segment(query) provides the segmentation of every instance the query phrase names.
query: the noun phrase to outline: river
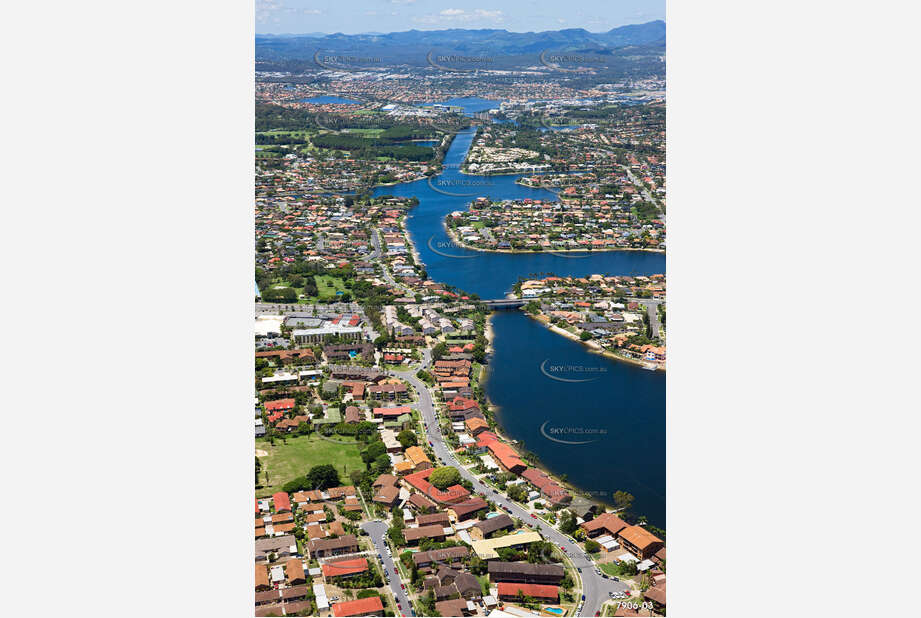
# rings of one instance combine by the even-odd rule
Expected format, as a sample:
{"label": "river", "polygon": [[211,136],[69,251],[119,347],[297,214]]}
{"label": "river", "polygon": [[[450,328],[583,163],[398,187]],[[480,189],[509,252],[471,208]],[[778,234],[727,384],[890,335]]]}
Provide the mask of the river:
{"label": "river", "polygon": [[[506,435],[523,443],[551,473],[561,475],[599,501],[610,503],[613,492],[621,489],[634,495],[634,510],[659,527],[665,528],[665,375],[593,354],[580,344],[553,333],[519,311],[499,312],[493,314],[494,348],[485,389],[491,401],[499,407],[497,419]],[[514,184],[519,175],[483,176],[460,174],[459,169],[473,140],[475,128],[459,132],[445,156],[445,171],[430,179],[374,189],[374,195],[416,196],[420,203],[407,216],[407,229],[431,279],[451,285],[484,298],[502,298],[519,278],[544,273],[579,276],[592,274],[633,275],[665,273],[664,254],[633,251],[598,252],[589,254],[514,254],[479,252],[455,246],[445,232],[443,218],[452,211],[463,210],[472,198],[556,200],[554,192]]]}

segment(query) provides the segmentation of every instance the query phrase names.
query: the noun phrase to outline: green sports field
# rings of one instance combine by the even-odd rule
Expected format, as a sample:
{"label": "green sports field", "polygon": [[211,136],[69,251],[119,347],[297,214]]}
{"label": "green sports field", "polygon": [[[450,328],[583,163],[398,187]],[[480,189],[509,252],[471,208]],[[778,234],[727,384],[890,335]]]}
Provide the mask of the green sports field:
{"label": "green sports field", "polygon": [[308,436],[289,437],[286,444],[276,438],[274,446],[264,439],[256,439],[256,448],[268,452],[268,456],[260,457],[262,464],[260,480],[264,485],[266,469],[268,472],[270,485],[256,490],[257,497],[268,496],[280,490],[283,484],[307,473],[313,466],[330,463],[337,469],[344,484],[350,484],[349,473],[356,470],[364,470],[365,466],[359,454],[359,443],[341,436],[331,438],[342,442],[330,442],[313,433]]}

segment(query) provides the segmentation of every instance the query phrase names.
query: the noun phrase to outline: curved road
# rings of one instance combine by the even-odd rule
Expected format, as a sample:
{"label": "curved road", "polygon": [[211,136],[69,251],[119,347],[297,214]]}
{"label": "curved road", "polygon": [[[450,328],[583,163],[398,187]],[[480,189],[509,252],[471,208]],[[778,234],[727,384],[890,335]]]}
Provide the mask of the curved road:
{"label": "curved road", "polygon": [[[545,539],[564,549],[575,567],[582,569],[581,575],[585,600],[582,604],[582,611],[577,611],[577,616],[593,616],[609,598],[609,592],[622,592],[630,589],[627,584],[602,577],[595,572],[595,565],[584,553],[571,538],[552,527],[543,520],[531,518],[530,513],[504,495],[483,484],[457,460],[451,448],[446,444],[438,423],[431,394],[425,384],[415,376],[415,371],[390,371],[389,373],[408,381],[419,392],[420,402],[414,405],[422,414],[427,440],[432,443],[435,454],[446,464],[456,467],[462,476],[472,482],[474,489],[511,514],[525,522],[529,522],[542,533]],[[431,362],[430,350],[424,349],[422,368],[427,368]]]}

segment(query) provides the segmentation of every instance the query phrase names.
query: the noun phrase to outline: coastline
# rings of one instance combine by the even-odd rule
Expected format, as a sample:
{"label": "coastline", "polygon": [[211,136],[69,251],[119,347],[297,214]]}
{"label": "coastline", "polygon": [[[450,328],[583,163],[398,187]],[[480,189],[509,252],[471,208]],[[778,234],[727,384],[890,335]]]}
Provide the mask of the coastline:
{"label": "coastline", "polygon": [[586,347],[592,352],[610,359],[621,361],[646,368],[647,364],[654,363],[656,366],[656,371],[666,371],[666,366],[655,361],[648,361],[640,359],[634,359],[615,354],[598,346],[589,345],[589,342],[583,341],[573,334],[550,323],[549,319],[541,319],[546,317],[543,313],[538,316],[526,313],[528,317],[542,324],[554,333],[565,337]]}
{"label": "coastline", "polygon": [[510,249],[486,249],[470,245],[458,239],[453,229],[447,225],[447,217],[443,223],[446,233],[449,237],[458,247],[474,251],[490,253],[527,254],[556,253],[583,252],[581,253],[596,253],[622,251],[635,251],[666,254],[666,249],[635,248],[629,247],[617,247],[597,249],[558,249],[534,251],[532,250]]}

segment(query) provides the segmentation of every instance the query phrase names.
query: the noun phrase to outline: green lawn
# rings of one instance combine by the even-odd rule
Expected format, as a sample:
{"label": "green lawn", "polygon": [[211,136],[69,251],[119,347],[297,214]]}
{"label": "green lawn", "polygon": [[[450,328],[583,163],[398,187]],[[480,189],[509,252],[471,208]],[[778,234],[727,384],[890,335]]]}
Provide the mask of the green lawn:
{"label": "green lawn", "polygon": [[342,279],[328,275],[316,275],[315,278],[319,299],[325,299],[334,298],[337,291],[345,292],[346,290]]}
{"label": "green lawn", "polygon": [[609,562],[600,564],[599,567],[603,572],[609,575],[616,576],[620,576],[620,571],[617,564]]}
{"label": "green lawn", "polygon": [[325,440],[314,433],[307,436],[288,437],[286,445],[278,438],[274,446],[264,439],[256,439],[256,448],[267,451],[268,455],[260,458],[263,466],[260,481],[264,483],[265,470],[268,471],[271,485],[256,490],[257,497],[268,496],[280,490],[283,484],[307,473],[312,466],[330,463],[336,467],[344,484],[350,484],[349,473],[356,470],[364,470],[365,466],[359,454],[359,444],[353,440],[348,442],[344,436],[336,436],[330,439],[340,440],[347,443],[336,443]]}
{"label": "green lawn", "polygon": [[383,133],[385,129],[377,128],[347,128],[342,130],[350,134],[354,134],[359,135],[363,137],[371,137],[375,138],[379,137],[381,133]]}

